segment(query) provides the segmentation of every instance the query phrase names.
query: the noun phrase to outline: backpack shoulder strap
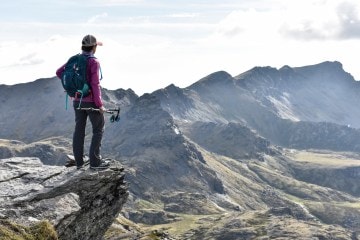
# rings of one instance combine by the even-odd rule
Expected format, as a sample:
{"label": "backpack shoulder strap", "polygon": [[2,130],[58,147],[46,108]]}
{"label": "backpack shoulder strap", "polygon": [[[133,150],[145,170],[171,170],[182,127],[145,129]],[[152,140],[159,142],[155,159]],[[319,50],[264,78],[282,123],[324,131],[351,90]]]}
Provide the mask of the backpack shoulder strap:
{"label": "backpack shoulder strap", "polygon": [[[100,79],[101,81],[103,78],[103,76],[100,64],[99,65]],[[94,56],[88,55],[87,58],[87,60],[92,59],[90,58],[98,59]]]}

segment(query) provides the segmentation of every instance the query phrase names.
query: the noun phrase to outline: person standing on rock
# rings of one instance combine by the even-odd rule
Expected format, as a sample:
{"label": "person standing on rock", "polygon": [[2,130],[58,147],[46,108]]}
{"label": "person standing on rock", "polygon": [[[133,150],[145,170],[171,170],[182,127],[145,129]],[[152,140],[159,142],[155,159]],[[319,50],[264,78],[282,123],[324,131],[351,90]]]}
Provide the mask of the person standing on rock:
{"label": "person standing on rock", "polygon": [[[101,72],[99,61],[94,56],[97,46],[102,46],[102,43],[97,41],[97,39],[92,35],[86,35],[82,41],[82,52],[81,54],[86,56],[86,80],[90,89],[90,94],[80,98],[76,95],[73,99],[73,104],[75,112],[75,129],[73,135],[73,152],[77,169],[81,169],[84,165],[84,149],[85,133],[87,118],[89,117],[92,127],[92,131],[93,133],[89,151],[89,156],[90,168],[96,170],[105,169],[109,167],[109,163],[101,159],[100,151],[105,122],[104,116],[105,108],[102,101],[101,94],[100,78]],[[56,75],[61,79],[65,70],[66,64],[64,64],[56,71]],[[86,108],[92,110],[81,110],[81,108]]]}

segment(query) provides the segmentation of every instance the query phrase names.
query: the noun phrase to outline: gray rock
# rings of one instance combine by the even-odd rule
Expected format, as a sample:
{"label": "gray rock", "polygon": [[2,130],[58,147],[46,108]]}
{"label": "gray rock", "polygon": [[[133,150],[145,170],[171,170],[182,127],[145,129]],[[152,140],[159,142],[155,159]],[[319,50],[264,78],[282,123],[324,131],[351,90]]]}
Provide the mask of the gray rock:
{"label": "gray rock", "polygon": [[129,219],[137,223],[142,223],[150,225],[164,224],[174,222],[182,219],[178,216],[178,215],[165,212],[166,211],[150,210],[143,210],[141,211],[130,211],[129,214]]}
{"label": "gray rock", "polygon": [[111,162],[111,168],[101,171],[94,171],[87,168],[81,170],[77,170],[73,167],[69,168],[43,165],[38,158],[9,158],[0,160],[0,217],[5,218],[20,224],[29,225],[40,220],[47,219],[54,225],[58,233],[60,239],[72,240],[73,239],[101,239],[120,211],[128,196],[127,184],[124,180],[124,175],[123,168],[119,162],[115,161]]}

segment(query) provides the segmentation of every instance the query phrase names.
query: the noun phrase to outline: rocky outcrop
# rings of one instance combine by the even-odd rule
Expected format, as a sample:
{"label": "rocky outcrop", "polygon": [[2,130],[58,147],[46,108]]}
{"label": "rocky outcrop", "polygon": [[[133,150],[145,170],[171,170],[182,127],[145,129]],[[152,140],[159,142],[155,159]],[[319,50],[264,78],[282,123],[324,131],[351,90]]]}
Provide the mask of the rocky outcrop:
{"label": "rocky outcrop", "polygon": [[27,144],[23,142],[19,141],[13,140],[0,139],[0,159],[10,158],[15,157],[35,157],[40,159],[43,164],[48,165],[58,165],[63,166],[67,160],[66,154],[72,154],[71,147],[73,142],[69,139],[58,137],[53,137],[55,138],[44,139],[40,141]]}
{"label": "rocky outcrop", "polygon": [[112,161],[111,168],[103,171],[93,171],[87,168],[81,170],[77,170],[73,167],[69,168],[43,165],[38,158],[10,158],[0,160],[0,218],[9,220],[25,226],[30,225],[41,220],[48,220],[54,225],[60,239],[68,240],[77,239],[101,239],[120,211],[128,196],[127,184],[124,180],[124,169],[120,163],[116,161]]}
{"label": "rocky outcrop", "polygon": [[188,136],[195,142],[209,151],[236,159],[257,159],[262,160],[262,154],[271,154],[275,152],[271,149],[270,142],[259,136],[249,128],[240,123],[218,124],[210,122],[206,123],[200,122],[196,122],[189,127],[183,129],[184,133]]}

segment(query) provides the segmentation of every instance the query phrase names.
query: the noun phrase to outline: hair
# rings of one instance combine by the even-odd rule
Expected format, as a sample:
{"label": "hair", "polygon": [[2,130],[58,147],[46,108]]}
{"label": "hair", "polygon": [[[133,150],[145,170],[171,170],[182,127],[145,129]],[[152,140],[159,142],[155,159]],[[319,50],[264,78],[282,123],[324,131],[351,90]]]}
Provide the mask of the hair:
{"label": "hair", "polygon": [[86,52],[90,52],[93,48],[95,46],[82,46],[81,49]]}

